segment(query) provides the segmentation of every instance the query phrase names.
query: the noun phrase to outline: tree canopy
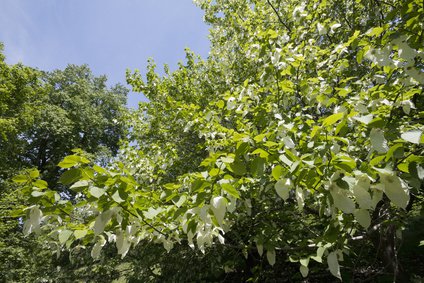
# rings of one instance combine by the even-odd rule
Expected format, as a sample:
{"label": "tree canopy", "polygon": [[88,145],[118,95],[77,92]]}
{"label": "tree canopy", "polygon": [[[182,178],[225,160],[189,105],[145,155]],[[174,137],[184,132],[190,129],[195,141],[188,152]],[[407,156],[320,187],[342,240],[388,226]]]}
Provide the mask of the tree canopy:
{"label": "tree canopy", "polygon": [[[130,131],[116,158],[106,166],[99,165],[81,150],[67,156],[57,165],[66,170],[60,177],[59,182],[75,193],[75,198],[70,199],[50,189],[35,170],[14,177],[32,204],[25,209],[24,233],[48,231],[50,240],[70,251],[90,247],[94,259],[113,245],[120,257],[132,256],[130,249],[142,250],[149,243],[160,243],[170,255],[189,261],[194,256],[209,268],[183,278],[167,273],[170,269],[162,259],[148,261],[155,264],[148,274],[132,274],[149,280],[226,281],[301,281],[304,276],[316,281],[325,269],[335,278],[348,280],[389,273],[393,281],[405,279],[409,270],[400,263],[399,247],[414,221],[422,221],[424,166],[423,108],[424,74],[424,9],[422,0],[367,1],[223,0],[212,1],[198,0],[197,4],[205,11],[205,19],[210,25],[211,53],[205,61],[187,50],[187,59],[174,73],[165,68],[165,76],[159,76],[152,61],[144,78],[139,71],[127,71],[127,80],[134,90],[143,92],[148,98],[126,121]],[[409,243],[418,249],[420,238]]]}

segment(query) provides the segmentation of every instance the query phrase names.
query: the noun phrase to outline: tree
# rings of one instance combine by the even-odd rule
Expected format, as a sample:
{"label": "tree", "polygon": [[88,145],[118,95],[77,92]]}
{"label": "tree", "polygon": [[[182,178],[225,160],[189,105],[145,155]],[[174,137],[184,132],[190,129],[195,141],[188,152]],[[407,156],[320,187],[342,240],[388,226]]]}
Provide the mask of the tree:
{"label": "tree", "polygon": [[[32,206],[27,209],[26,232],[43,229],[51,232],[52,240],[71,250],[94,243],[91,254],[96,259],[104,246],[115,244],[118,253],[123,257],[140,242],[159,242],[170,254],[173,247],[188,258],[184,245],[200,250],[204,257],[196,256],[198,261],[209,260],[213,268],[194,280],[272,281],[299,280],[303,277],[318,278],[327,267],[334,277],[347,279],[389,273],[393,280],[405,280],[408,276],[399,261],[398,252],[402,231],[423,207],[423,92],[424,88],[423,5],[421,1],[264,1],[196,1],[205,11],[205,18],[211,25],[211,53],[205,62],[189,53],[186,65],[181,64],[178,70],[161,78],[155,72],[153,63],[149,65],[145,83],[139,72],[128,73],[128,82],[149,98],[129,122],[134,140],[122,148],[118,159],[105,168],[96,165],[81,152],[67,157],[58,165],[68,169],[59,180],[80,196],[76,200],[56,199],[29,174],[14,178],[25,185],[23,191],[34,196]],[[166,272],[166,263],[157,265],[156,273]],[[367,252],[376,254],[377,262],[370,263]],[[40,225],[42,215],[48,216],[46,225]],[[365,267],[371,272],[362,274]],[[293,275],[293,268],[301,272]]]}
{"label": "tree", "polygon": [[[58,264],[66,268],[67,261],[66,256],[52,258],[51,253],[46,247],[42,238],[38,241],[32,237],[24,239],[22,233],[22,225],[17,221],[13,212],[28,206],[28,196],[24,196],[8,178],[25,169],[35,167],[42,173],[42,177],[49,182],[51,188],[69,196],[68,192],[57,183],[60,168],[56,164],[74,148],[81,148],[90,153],[91,157],[103,162],[112,157],[117,152],[119,140],[126,135],[126,129],[122,121],[126,111],[125,107],[127,90],[119,85],[109,89],[106,85],[106,76],[94,77],[88,67],[71,65],[62,71],[44,72],[21,65],[7,65],[4,61],[4,55],[0,53],[0,176],[0,215],[1,219],[0,230],[0,281],[32,281],[36,279],[59,277],[63,275],[55,269]],[[34,258],[35,253],[38,257]]]}

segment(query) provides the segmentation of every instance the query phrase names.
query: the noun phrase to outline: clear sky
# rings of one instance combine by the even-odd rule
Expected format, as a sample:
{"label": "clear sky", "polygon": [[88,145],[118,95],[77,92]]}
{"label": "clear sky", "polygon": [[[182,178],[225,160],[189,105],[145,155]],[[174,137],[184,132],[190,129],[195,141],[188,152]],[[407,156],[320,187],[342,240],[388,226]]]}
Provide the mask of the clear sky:
{"label": "clear sky", "polygon": [[[21,63],[44,70],[63,69],[68,64],[88,64],[95,75],[106,74],[110,85],[120,83],[125,84],[125,70],[138,68],[143,74],[146,69],[147,59],[151,56],[156,62],[160,73],[164,63],[170,64],[171,70],[176,68],[178,62],[184,60],[184,48],[188,47],[205,59],[209,53],[208,27],[203,21],[203,11],[194,5],[191,0],[0,0],[0,40],[5,46],[6,61],[10,64]],[[129,107],[136,107],[138,101],[145,98],[140,94],[130,93],[128,103]]]}

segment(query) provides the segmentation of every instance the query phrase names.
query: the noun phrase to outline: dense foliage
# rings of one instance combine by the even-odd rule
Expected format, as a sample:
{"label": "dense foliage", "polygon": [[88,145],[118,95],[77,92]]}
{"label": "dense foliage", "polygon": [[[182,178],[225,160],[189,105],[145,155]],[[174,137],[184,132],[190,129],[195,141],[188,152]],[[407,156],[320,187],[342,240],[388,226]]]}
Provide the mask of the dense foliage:
{"label": "dense foliage", "polygon": [[[366,1],[224,0],[210,1],[200,0],[196,3],[205,11],[205,19],[210,25],[211,53],[205,62],[188,51],[187,60],[173,73],[166,69],[163,78],[156,73],[154,63],[150,63],[145,79],[138,71],[127,74],[128,83],[149,98],[127,121],[130,133],[118,156],[108,166],[100,166],[82,151],[66,157],[58,164],[64,171],[59,180],[76,195],[71,199],[57,193],[38,177],[38,170],[33,170],[15,177],[32,204],[25,209],[24,233],[49,231],[49,239],[72,253],[90,246],[93,259],[101,256],[102,249],[109,250],[116,246],[116,251],[130,267],[126,277],[143,281],[249,281],[262,282],[301,281],[304,276],[313,281],[324,280],[328,274],[340,279],[389,278],[394,281],[412,280],[411,273],[422,276],[423,262],[420,231],[409,228],[422,226],[424,163],[423,131],[424,107],[424,9],[422,0]],[[411,255],[402,256],[401,244],[412,252],[421,250],[413,263],[417,270],[410,270],[400,259],[411,260]]]}

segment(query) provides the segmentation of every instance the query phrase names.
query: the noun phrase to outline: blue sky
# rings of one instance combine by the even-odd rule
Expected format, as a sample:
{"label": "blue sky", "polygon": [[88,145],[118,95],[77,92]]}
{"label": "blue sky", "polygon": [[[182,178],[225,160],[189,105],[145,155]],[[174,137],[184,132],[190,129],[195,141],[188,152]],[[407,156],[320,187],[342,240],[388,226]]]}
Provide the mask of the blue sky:
{"label": "blue sky", "polygon": [[[158,71],[162,71],[162,64],[168,63],[172,70],[176,68],[178,61],[184,60],[184,48],[188,47],[205,59],[209,53],[208,27],[203,21],[203,12],[189,0],[1,0],[0,11],[0,41],[5,44],[5,54],[10,65],[18,62],[44,70],[63,69],[68,64],[88,64],[95,75],[106,74],[110,85],[120,82],[125,84],[125,68],[138,69],[144,74],[149,56],[154,58],[158,66]],[[144,97],[140,94],[130,93],[128,105],[135,108],[138,101]]]}

